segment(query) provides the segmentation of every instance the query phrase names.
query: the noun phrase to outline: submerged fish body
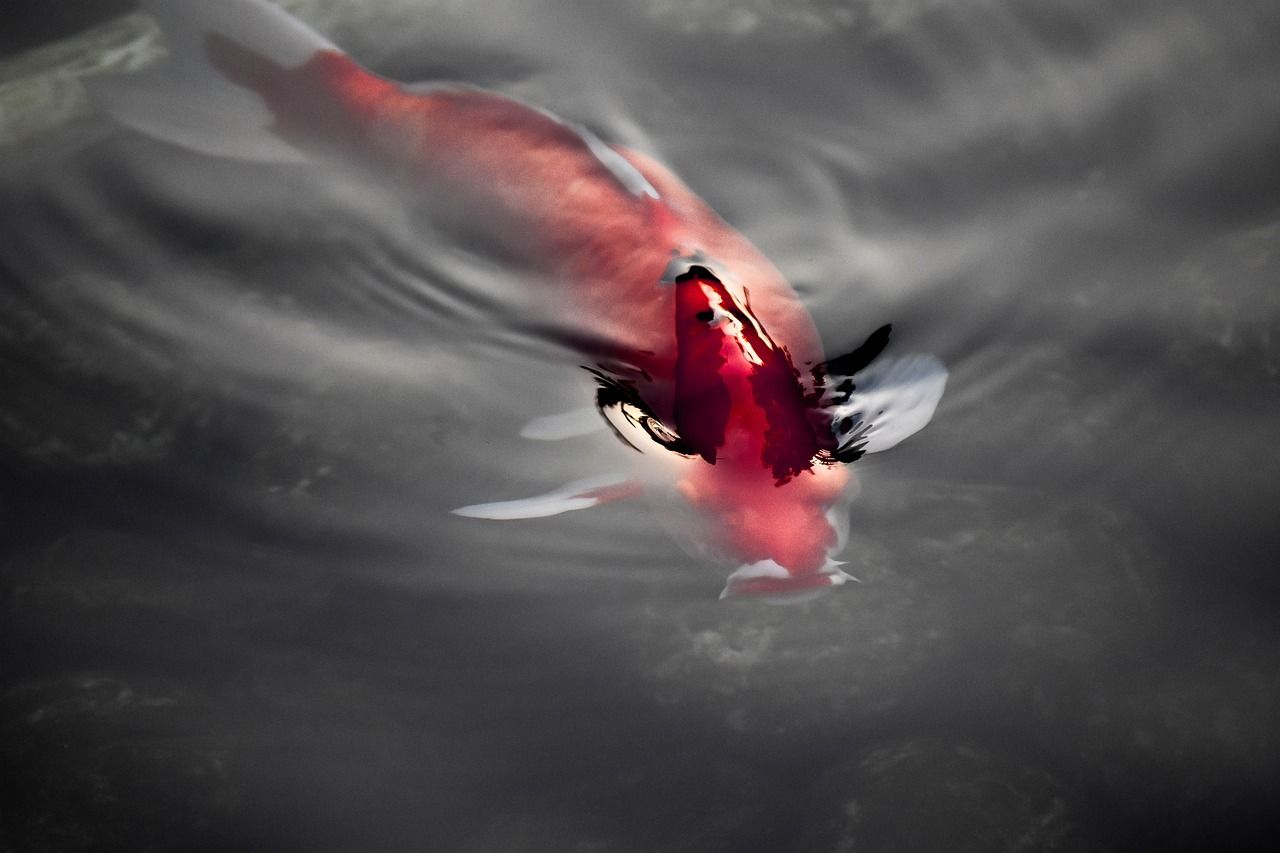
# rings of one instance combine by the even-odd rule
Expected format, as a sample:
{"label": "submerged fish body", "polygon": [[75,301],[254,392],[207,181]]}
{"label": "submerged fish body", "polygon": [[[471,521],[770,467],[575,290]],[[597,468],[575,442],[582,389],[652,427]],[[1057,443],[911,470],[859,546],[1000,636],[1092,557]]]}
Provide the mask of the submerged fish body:
{"label": "submerged fish body", "polygon": [[692,467],[678,487],[690,505],[712,517],[721,546],[749,564],[771,560],[787,571],[784,579],[821,574],[838,537],[825,513],[841,493],[848,477],[842,466],[820,457],[826,450],[808,417],[810,407],[799,374],[786,350],[778,346],[747,304],[739,303],[709,269],[696,266],[676,280],[677,360],[675,378],[674,423],[676,431],[705,464]]}
{"label": "submerged fish body", "polygon": [[[547,313],[575,318],[577,349],[599,379],[597,409],[623,440],[666,461],[670,488],[693,510],[681,523],[686,534],[737,565],[724,594],[800,599],[845,581],[831,555],[842,545],[835,510],[850,479],[845,462],[891,446],[927,422],[942,392],[946,371],[932,358],[872,362],[888,337],[884,329],[851,355],[826,361],[811,317],[778,270],[668,170],[646,155],[604,143],[591,132],[499,94],[461,85],[413,91],[365,70],[326,40],[265,0],[175,0],[144,2],[172,42],[170,63],[143,74],[100,81],[90,93],[105,112],[148,133],[207,153],[265,160],[339,158],[389,177],[413,197],[484,226],[506,250],[545,274]],[[490,518],[529,518],[588,506],[634,492],[616,478],[585,480],[542,497],[462,508],[459,514]]]}

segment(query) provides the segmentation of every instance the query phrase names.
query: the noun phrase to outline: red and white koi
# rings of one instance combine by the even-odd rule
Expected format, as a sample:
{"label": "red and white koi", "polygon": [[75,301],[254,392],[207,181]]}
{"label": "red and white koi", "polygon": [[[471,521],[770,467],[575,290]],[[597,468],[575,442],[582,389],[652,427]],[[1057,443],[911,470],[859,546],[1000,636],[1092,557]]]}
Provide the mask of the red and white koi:
{"label": "red and white koi", "polygon": [[[843,546],[838,504],[851,478],[846,466],[865,452],[884,451],[929,421],[945,386],[946,370],[930,356],[874,360],[888,341],[888,326],[876,331],[858,351],[826,360],[810,315],[777,269],[668,170],[644,154],[605,143],[589,131],[497,93],[452,84],[414,91],[365,70],[328,41],[267,0],[143,0],[170,40],[170,58],[149,72],[94,81],[90,94],[103,111],[145,133],[210,154],[271,161],[341,158],[390,177],[413,198],[447,199],[451,214],[485,226],[493,239],[556,282],[545,299],[590,325],[577,350],[597,365],[597,410],[626,443],[676,464],[660,466],[692,512],[680,524],[704,549],[736,563],[723,595],[783,600],[806,597],[848,580],[832,557]],[[459,515],[496,519],[547,516],[635,493],[624,477],[609,475],[578,481],[543,496],[460,508]],[[551,417],[526,427],[525,435],[556,438],[581,431],[575,419]]]}

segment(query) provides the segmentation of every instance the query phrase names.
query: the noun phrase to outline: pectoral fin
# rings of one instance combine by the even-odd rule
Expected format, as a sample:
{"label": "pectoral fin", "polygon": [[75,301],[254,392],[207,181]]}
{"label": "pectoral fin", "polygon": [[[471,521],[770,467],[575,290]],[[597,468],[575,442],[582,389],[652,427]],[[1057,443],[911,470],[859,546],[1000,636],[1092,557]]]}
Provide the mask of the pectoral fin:
{"label": "pectoral fin", "polygon": [[596,406],[600,414],[621,441],[641,453],[649,453],[659,449],[685,456],[696,456],[696,451],[683,439],[660,420],[653,412],[630,382],[617,379],[600,370],[589,369],[598,382]]}
{"label": "pectoral fin", "polygon": [[827,389],[820,404],[829,416],[836,445],[835,459],[850,463],[866,453],[880,452],[891,448],[923,428],[931,419],[944,390],[948,374],[941,362],[931,355],[912,355],[880,360],[850,376],[829,375]]}
{"label": "pectoral fin", "polygon": [[529,519],[547,517],[574,510],[589,508],[598,504],[631,496],[639,492],[639,487],[621,474],[609,474],[575,481],[545,494],[522,499],[465,506],[452,510],[453,514],[466,517],[499,520]]}
{"label": "pectoral fin", "polygon": [[850,352],[817,365],[814,369],[814,374],[819,383],[827,382],[829,377],[835,378],[852,376],[870,365],[873,360],[884,350],[888,343],[892,332],[892,324],[887,324],[875,330],[862,345]]}

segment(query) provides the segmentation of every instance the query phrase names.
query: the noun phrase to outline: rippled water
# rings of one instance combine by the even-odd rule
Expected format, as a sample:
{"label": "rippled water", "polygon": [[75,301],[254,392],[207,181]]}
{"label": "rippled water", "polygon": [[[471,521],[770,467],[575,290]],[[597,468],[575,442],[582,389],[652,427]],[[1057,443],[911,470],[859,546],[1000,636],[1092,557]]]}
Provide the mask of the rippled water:
{"label": "rippled water", "polygon": [[833,352],[893,321],[899,350],[936,352],[952,369],[948,392],[931,426],[895,451],[863,461],[846,558],[863,583],[792,609],[716,600],[723,576],[679,550],[643,501],[504,526],[448,515],[457,505],[529,495],[617,466],[626,451],[607,433],[555,444],[520,439],[525,420],[584,405],[590,387],[575,358],[523,321],[539,292],[468,229],[434,223],[391,189],[336,168],[263,166],[200,157],[84,117],[0,149],[0,325],[4,695],[4,848],[691,851],[1212,849],[1276,837],[1280,648],[1277,643],[1280,378],[1280,18],[1270,3],[639,2],[613,5],[546,3],[319,3],[301,8],[368,66],[402,80],[454,77],[500,88],[659,156],[792,279]]}

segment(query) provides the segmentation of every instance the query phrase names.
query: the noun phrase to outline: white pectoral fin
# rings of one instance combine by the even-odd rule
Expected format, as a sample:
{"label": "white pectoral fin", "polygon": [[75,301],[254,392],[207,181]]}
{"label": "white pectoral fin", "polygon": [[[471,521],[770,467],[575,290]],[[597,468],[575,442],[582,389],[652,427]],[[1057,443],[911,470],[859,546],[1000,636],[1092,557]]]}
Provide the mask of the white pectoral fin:
{"label": "white pectoral fin", "polygon": [[569,511],[588,508],[602,503],[627,497],[637,493],[638,487],[631,483],[624,474],[610,474],[578,480],[545,494],[516,500],[470,505],[451,510],[453,514],[467,517],[495,520],[533,519],[552,516]]}
{"label": "white pectoral fin", "polygon": [[563,413],[535,418],[526,423],[519,433],[522,438],[546,441],[556,441],[590,434],[604,429],[608,425],[594,406],[590,406]]}
{"label": "white pectoral fin", "polygon": [[602,371],[591,370],[598,383],[596,404],[599,413],[622,442],[642,454],[665,453],[671,452],[686,457],[695,455],[694,449],[664,424],[653,412],[632,384],[618,379]]}
{"label": "white pectoral fin", "polygon": [[852,461],[863,454],[888,450],[920,430],[931,420],[945,388],[948,374],[941,362],[932,355],[913,355],[905,357],[881,359],[850,377],[831,377],[831,384],[836,390],[827,405],[837,445],[836,457],[844,461]]}

